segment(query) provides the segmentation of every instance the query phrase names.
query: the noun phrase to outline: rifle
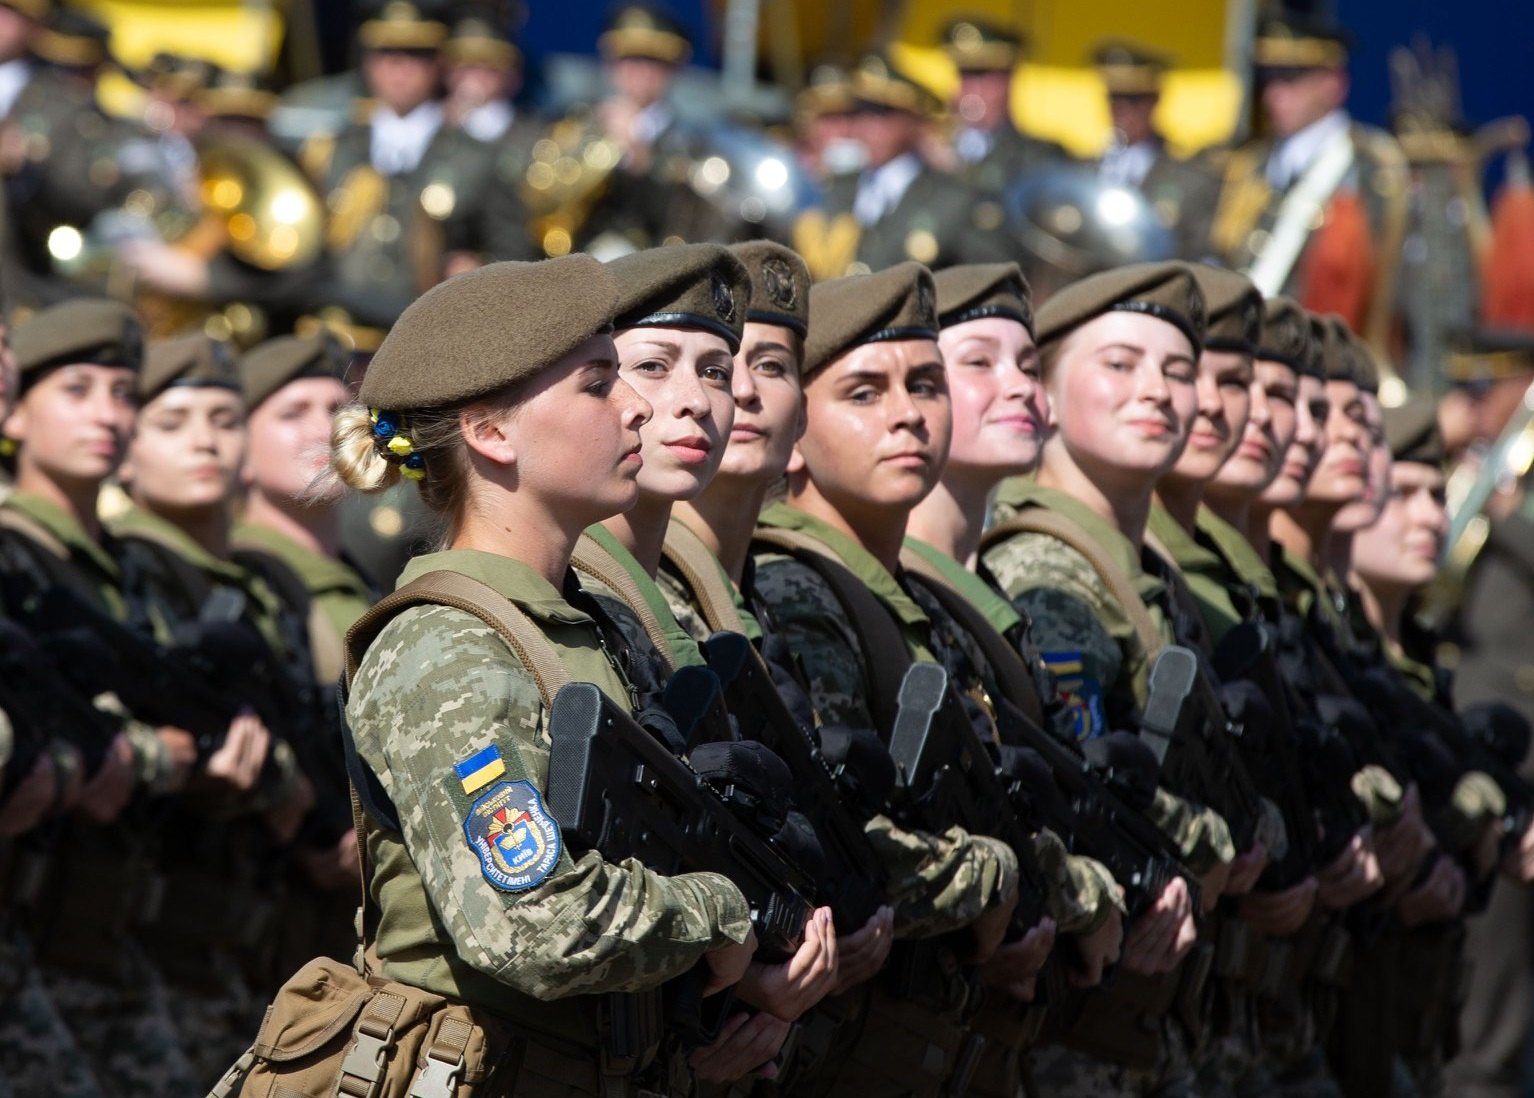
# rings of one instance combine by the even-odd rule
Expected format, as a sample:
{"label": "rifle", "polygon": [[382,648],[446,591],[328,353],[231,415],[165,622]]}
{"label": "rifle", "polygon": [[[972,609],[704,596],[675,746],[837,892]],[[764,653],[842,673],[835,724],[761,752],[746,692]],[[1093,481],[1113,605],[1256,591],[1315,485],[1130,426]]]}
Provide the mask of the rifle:
{"label": "rifle", "polygon": [[1259,795],[1244,764],[1237,755],[1230,726],[1220,701],[1194,650],[1174,644],[1163,648],[1150,669],[1148,698],[1141,715],[1141,738],[1154,750],[1172,786],[1207,800],[1228,821],[1239,852],[1250,848],[1256,836],[1260,816]]}
{"label": "rifle", "polygon": [[5,767],[5,790],[29,773],[38,757],[53,739],[67,740],[80,751],[85,775],[94,774],[111,744],[121,730],[122,720],[93,706],[65,676],[26,630],[12,622],[0,620],[0,703],[15,729],[15,743]]}
{"label": "rifle", "polygon": [[[788,960],[802,943],[804,926],[812,910],[813,883],[780,848],[745,823],[728,803],[729,791],[718,791],[591,683],[569,683],[556,694],[549,719],[550,750],[545,802],[570,844],[598,851],[611,862],[633,857],[663,875],[710,870],[725,875],[740,888],[748,904],[759,947],[757,956],[771,964]],[[707,965],[701,962],[693,971],[668,984],[668,1020],[688,1044],[705,1045],[715,1039],[731,1003],[731,993],[720,993],[718,1004],[705,1014],[700,992],[707,979]]]}
{"label": "rifle", "polygon": [[718,631],[702,646],[709,666],[723,684],[725,700],[736,735],[764,744],[785,762],[792,776],[794,805],[808,818],[825,854],[825,868],[818,893],[832,910],[839,933],[851,933],[862,927],[886,899],[886,881],[877,856],[862,827],[837,791],[836,770],[824,755],[815,734],[795,719],[771,679],[764,660],[744,635]]}
{"label": "rifle", "polygon": [[1507,811],[1504,817],[1505,834],[1502,843],[1503,854],[1517,848],[1523,835],[1534,820],[1534,786],[1521,776],[1520,769],[1528,753],[1531,735],[1529,720],[1505,702],[1489,702],[1472,706],[1459,715],[1468,743],[1474,751],[1472,766],[1488,773],[1502,790],[1507,800]]}

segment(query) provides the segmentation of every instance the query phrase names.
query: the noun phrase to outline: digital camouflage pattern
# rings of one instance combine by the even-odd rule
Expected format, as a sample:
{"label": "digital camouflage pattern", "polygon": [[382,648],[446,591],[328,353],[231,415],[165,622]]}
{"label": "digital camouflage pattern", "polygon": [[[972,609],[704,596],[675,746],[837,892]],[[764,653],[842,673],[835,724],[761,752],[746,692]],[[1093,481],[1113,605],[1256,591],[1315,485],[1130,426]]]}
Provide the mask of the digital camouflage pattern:
{"label": "digital camouflage pattern", "polygon": [[0,1097],[11,1098],[44,1094],[61,1098],[101,1098],[105,1093],[94,1078],[77,1043],[41,981],[24,934],[8,918],[0,924]]}
{"label": "digital camouflage pattern", "polygon": [[[462,831],[472,802],[453,766],[487,748],[495,748],[505,766],[503,780],[545,788],[548,762],[546,715],[534,681],[499,636],[470,614],[442,606],[411,608],[392,621],[370,647],[353,685],[348,715],[361,754],[399,810],[403,833],[371,831],[368,846],[374,865],[372,890],[382,912],[376,941],[386,975],[481,1005],[526,1009],[527,1001],[649,988],[690,968],[708,950],[746,940],[750,917],[738,888],[721,876],[705,873],[663,877],[630,860],[613,866],[594,853],[562,850],[551,874],[536,887],[512,893],[491,886]],[[593,623],[526,565],[489,554],[460,550],[419,557],[408,566],[401,582],[437,569],[457,570],[489,584],[516,603],[542,627],[574,679],[593,682],[627,708],[627,686],[602,653]]]}
{"label": "digital camouflage pattern", "polygon": [[713,632],[704,619],[701,608],[694,602],[692,593],[682,579],[663,566],[655,578],[655,582],[679,626],[696,642],[703,643]]}

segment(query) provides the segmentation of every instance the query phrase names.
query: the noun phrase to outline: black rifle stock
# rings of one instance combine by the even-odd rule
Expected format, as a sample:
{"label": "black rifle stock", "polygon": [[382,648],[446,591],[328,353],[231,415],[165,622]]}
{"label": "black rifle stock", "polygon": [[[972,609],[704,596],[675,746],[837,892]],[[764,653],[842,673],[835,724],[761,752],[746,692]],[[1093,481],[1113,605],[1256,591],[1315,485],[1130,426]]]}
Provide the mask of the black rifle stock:
{"label": "black rifle stock", "polygon": [[39,756],[53,739],[68,741],[80,751],[85,775],[94,773],[123,725],[121,719],[95,708],[62,673],[27,631],[12,622],[0,620],[0,705],[12,724],[14,738],[10,755],[5,763],[3,789],[8,789],[30,773]]}
{"label": "black rifle stock", "polygon": [[[813,884],[782,852],[739,819],[715,790],[662,743],[591,683],[571,683],[560,689],[551,707],[549,769],[544,801],[570,843],[614,861],[632,857],[665,876],[704,870],[724,874],[740,888],[749,906],[762,961],[787,961],[802,943]],[[701,989],[708,976],[703,962],[668,988],[668,1021],[689,1044],[705,1045],[715,1038],[729,1006],[729,996],[710,1011],[702,1007]]]}
{"label": "black rifle stock", "polygon": [[825,854],[826,869],[820,890],[821,900],[832,908],[838,932],[851,933],[862,927],[886,899],[886,884],[879,860],[860,823],[840,800],[829,765],[810,731],[793,718],[750,640],[739,633],[717,632],[703,645],[709,666],[722,683],[727,707],[740,737],[764,743],[786,763],[794,779],[794,806],[810,820]]}

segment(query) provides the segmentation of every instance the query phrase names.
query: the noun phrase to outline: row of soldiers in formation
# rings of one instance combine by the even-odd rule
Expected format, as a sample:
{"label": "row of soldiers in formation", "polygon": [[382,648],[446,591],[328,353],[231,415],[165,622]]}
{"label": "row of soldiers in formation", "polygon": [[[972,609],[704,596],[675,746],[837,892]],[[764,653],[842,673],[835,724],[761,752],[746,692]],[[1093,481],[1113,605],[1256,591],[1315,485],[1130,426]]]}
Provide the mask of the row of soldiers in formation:
{"label": "row of soldiers in formation", "polygon": [[[48,13],[48,0],[0,4],[0,112],[8,120],[6,269],[15,302],[44,305],[87,281],[158,303],[157,331],[174,331],[195,313],[248,344],[263,331],[280,332],[320,305],[368,330],[386,328],[410,300],[443,277],[485,261],[531,259],[583,250],[603,257],[665,242],[775,238],[802,253],[816,279],[878,269],[907,258],[935,266],[1018,259],[1041,289],[1106,266],[1102,238],[1114,234],[1091,196],[1073,193],[1045,214],[1007,210],[1008,195],[1037,175],[1074,162],[1061,146],[1018,130],[1009,105],[1023,47],[1016,33],[978,18],[953,21],[944,43],[959,75],[952,103],[944,104],[882,52],[850,65],[817,65],[797,101],[790,143],[693,122],[673,102],[670,88],[691,54],[687,34],[664,10],[639,3],[618,7],[599,44],[608,93],[554,122],[512,103],[522,81],[520,54],[492,23],[472,18],[451,28],[436,10],[392,0],[360,24],[356,98],[339,122],[325,122],[293,153],[304,174],[257,157],[276,98],[247,76],[193,58],[164,55],[135,75],[144,88],[143,122],[107,116],[93,101],[93,84],[110,57],[107,31],[69,8]],[[1088,173],[1143,195],[1149,232],[1167,234],[1144,258],[1216,259],[1238,270],[1264,265],[1260,284],[1346,318],[1379,349],[1389,337],[1397,257],[1407,225],[1407,162],[1390,136],[1349,120],[1346,36],[1335,27],[1293,21],[1264,23],[1255,40],[1256,76],[1268,139],[1182,160],[1152,124],[1169,60],[1140,45],[1108,42],[1092,58],[1108,95],[1114,140]],[[286,220],[259,206],[262,187],[289,202]],[[226,189],[230,177],[253,193],[248,208]],[[296,117],[319,93],[291,95]]]}
{"label": "row of soldiers in formation", "polygon": [[[420,1073],[417,1094],[584,1094],[735,1089],[814,1094],[1440,1094],[1453,1044],[1465,920],[1492,892],[1534,880],[1527,788],[1516,777],[1529,732],[1504,705],[1459,714],[1410,601],[1434,576],[1445,536],[1441,439],[1430,404],[1381,408],[1372,356],[1344,322],[1259,293],[1243,275],[1173,262],[1125,266],[1072,283],[1037,308],[1015,264],[894,267],[814,284],[800,255],[755,241],[487,266],[443,282],[408,307],[352,391],[354,361],[330,336],[279,337],[240,358],[203,332],[144,345],[140,322],[120,303],[81,299],[42,310],[15,329],[0,391],[12,487],[0,508],[6,660],[0,1088],[16,1094],[201,1094],[248,1045],[275,986],[314,953],[348,957],[361,842],[368,972],[467,1005],[483,1036],[456,1093]],[[768,695],[731,696],[723,741],[786,723],[820,768],[777,781],[763,754],[713,777],[796,874],[797,916],[786,926],[745,882],[688,859],[648,866],[554,813],[555,674],[589,684],[701,771],[712,744],[674,697],[734,634],[764,659]],[[405,566],[409,597],[379,608],[340,548],[344,484],[366,493],[412,491],[445,522],[439,547]],[[697,965],[743,1007],[706,1038],[618,1026],[613,991],[647,996]],[[225,1085],[261,1094],[312,1063],[318,1032],[354,1051],[380,1034],[275,1012]],[[417,1061],[337,1055],[328,1083],[347,1094]],[[946,683],[925,726],[906,687],[934,667]],[[546,651],[487,623],[512,607]],[[955,756],[902,755],[913,727]],[[684,999],[664,996],[632,1017],[676,1019]],[[344,729],[335,715],[341,667],[354,667]],[[482,586],[434,596],[431,581],[452,573]]]}

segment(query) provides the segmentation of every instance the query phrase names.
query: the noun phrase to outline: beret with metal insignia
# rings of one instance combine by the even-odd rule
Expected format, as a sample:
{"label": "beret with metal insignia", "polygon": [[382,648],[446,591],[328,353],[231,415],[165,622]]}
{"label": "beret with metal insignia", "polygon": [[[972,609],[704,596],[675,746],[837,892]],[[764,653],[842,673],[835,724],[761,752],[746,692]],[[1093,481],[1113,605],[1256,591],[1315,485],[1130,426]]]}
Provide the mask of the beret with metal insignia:
{"label": "beret with metal insignia", "polygon": [[938,332],[935,288],[930,270],[918,263],[909,260],[875,273],[855,275],[816,283],[810,291],[811,310],[816,320],[807,339],[802,375],[808,379],[835,359],[852,348],[867,343],[924,339],[937,340]]}
{"label": "beret with metal insignia", "polygon": [[376,15],[362,23],[357,36],[366,49],[385,50],[433,51],[441,47],[449,34],[447,25],[431,16],[409,0],[388,0]]}
{"label": "beret with metal insignia", "polygon": [[635,3],[622,6],[613,15],[606,30],[598,39],[598,47],[602,56],[609,60],[628,58],[650,59],[673,65],[685,64],[691,52],[690,43],[682,25],[665,9],[654,4]]}
{"label": "beret with metal insignia", "polygon": [[332,378],[343,381],[351,360],[351,353],[338,336],[328,330],[322,329],[310,335],[286,335],[269,340],[251,349],[238,362],[238,372],[246,408],[251,411],[290,382],[306,378]]}
{"label": "beret with metal insignia", "polygon": [[1279,296],[1265,300],[1261,329],[1254,353],[1255,359],[1281,363],[1301,373],[1312,373],[1314,366],[1314,351],[1311,341],[1308,316],[1303,308],[1291,298]]}
{"label": "beret with metal insignia", "polygon": [[587,254],[577,254],[535,263],[506,262],[490,264],[446,280],[417,298],[400,316],[372,360],[358,394],[359,401],[370,407],[401,411],[447,405],[483,396],[549,369],[591,337],[610,331],[617,298],[617,285],[605,265]]}
{"label": "beret with metal insignia", "polygon": [[35,380],[51,367],[71,364],[90,364],[128,368],[137,372],[143,361],[143,331],[138,319],[128,306],[115,300],[79,298],[67,301],[38,312],[17,327],[12,334],[11,342],[24,383]]}
{"label": "beret with metal insignia", "polygon": [[732,354],[738,351],[750,301],[750,279],[744,265],[725,247],[714,244],[687,244],[648,249],[609,261],[607,266],[617,286],[618,298],[614,322],[615,330],[642,327],[700,328],[726,339]]}
{"label": "beret with metal insignia", "polygon": [[1201,350],[1207,321],[1203,296],[1189,264],[1177,261],[1125,265],[1084,278],[1061,289],[1041,306],[1036,315],[1036,340],[1041,349],[1068,336],[1073,330],[1106,313],[1121,311],[1149,315],[1177,327],[1189,340],[1196,356]]}
{"label": "beret with metal insignia", "polygon": [[1009,71],[1016,66],[1023,51],[1022,36],[1007,28],[975,17],[963,17],[949,22],[943,33],[943,48],[960,72],[982,72]]}
{"label": "beret with metal insignia", "polygon": [[956,265],[933,273],[940,328],[946,328],[974,320],[992,317],[1003,317],[1018,321],[1033,334],[1034,319],[1029,297],[1029,287],[1017,263]]}
{"label": "beret with metal insignia", "polygon": [[1444,367],[1444,374],[1449,381],[1458,384],[1493,382],[1515,377],[1524,378],[1534,370],[1534,332],[1505,328],[1479,328],[1456,339]]}
{"label": "beret with metal insignia", "polygon": [[1394,460],[1441,466],[1446,458],[1445,442],[1438,425],[1436,402],[1420,394],[1414,394],[1398,407],[1383,408],[1384,433]]}
{"label": "beret with metal insignia", "polygon": [[1163,77],[1170,65],[1169,58],[1137,43],[1125,40],[1109,40],[1099,44],[1093,51],[1092,62],[1111,96],[1131,96],[1154,95],[1160,91]]}
{"label": "beret with metal insignia", "polygon": [[729,250],[746,268],[750,281],[750,298],[746,321],[788,327],[803,337],[807,334],[809,318],[809,297],[811,278],[804,260],[793,250],[773,241],[759,240],[732,245]]}
{"label": "beret with metal insignia", "polygon": [[1253,355],[1261,332],[1264,306],[1261,293],[1247,277],[1239,273],[1198,263],[1192,269],[1204,297],[1207,320],[1203,349]]}
{"label": "beret with metal insignia", "polygon": [[147,404],[168,389],[175,387],[224,388],[238,391],[240,387],[233,349],[227,342],[198,331],[167,339],[150,341],[146,346],[143,366],[138,376],[137,390],[140,401]]}

